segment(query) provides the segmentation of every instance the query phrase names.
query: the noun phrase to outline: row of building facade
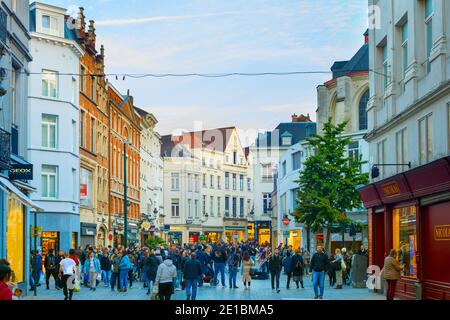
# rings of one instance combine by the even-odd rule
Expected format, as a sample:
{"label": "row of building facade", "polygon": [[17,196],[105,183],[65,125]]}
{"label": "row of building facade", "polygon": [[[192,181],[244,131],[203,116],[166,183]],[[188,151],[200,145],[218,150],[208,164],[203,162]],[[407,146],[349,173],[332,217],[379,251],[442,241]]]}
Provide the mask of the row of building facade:
{"label": "row of building facade", "polygon": [[124,221],[125,161],[128,203],[129,241],[140,242],[159,230],[163,203],[162,191],[163,187],[161,148],[161,136],[154,130],[157,120],[153,115],[135,106],[129,92],[122,94],[105,77],[105,49],[97,46],[94,20],[87,22],[82,7],[77,18],[67,15],[65,9],[37,2],[30,4],[25,1],[2,1],[0,8],[0,93],[1,97],[0,116],[0,214],[0,240],[1,256],[11,262],[18,283],[26,284],[28,279],[30,252],[36,246],[45,256],[50,249],[63,250],[88,245],[104,246],[122,243]]}

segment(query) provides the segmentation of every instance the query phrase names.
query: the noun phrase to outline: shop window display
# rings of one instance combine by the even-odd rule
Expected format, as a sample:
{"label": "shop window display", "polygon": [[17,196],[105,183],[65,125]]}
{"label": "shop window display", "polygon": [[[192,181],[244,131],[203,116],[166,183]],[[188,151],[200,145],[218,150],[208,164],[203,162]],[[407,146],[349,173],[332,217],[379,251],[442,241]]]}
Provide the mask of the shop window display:
{"label": "shop window display", "polygon": [[416,258],[417,246],[417,236],[416,221],[417,215],[415,206],[394,209],[393,214],[393,247],[398,253],[398,258],[402,269],[401,273],[403,277],[417,278],[417,262]]}
{"label": "shop window display", "polygon": [[24,281],[24,208],[18,199],[13,196],[8,196],[7,226],[6,235],[6,258],[10,263],[15,276],[15,281],[20,283]]}

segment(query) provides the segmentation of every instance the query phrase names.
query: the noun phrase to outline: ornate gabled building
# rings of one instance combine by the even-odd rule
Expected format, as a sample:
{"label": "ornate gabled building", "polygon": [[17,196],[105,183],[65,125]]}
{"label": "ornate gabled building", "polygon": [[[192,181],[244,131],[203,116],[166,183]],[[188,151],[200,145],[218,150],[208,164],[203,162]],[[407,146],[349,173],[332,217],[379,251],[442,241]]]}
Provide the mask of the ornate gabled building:
{"label": "ornate gabled building", "polygon": [[109,227],[112,231],[114,236],[114,245],[123,244],[124,224],[124,192],[125,188],[124,171],[124,154],[126,154],[126,173],[128,213],[128,239],[128,243],[133,242],[140,242],[140,235],[139,224],[141,219],[140,200],[140,147],[141,131],[140,116],[135,110],[133,102],[133,97],[128,93],[124,96],[115,88],[110,83],[108,86],[108,103],[110,114],[109,139],[110,143],[109,152],[110,157],[109,192],[109,201],[110,223]]}
{"label": "ornate gabled building", "polygon": [[108,147],[109,143],[109,121],[107,100],[106,83],[104,76],[104,50],[102,46],[99,54],[96,48],[96,32],[93,19],[89,21],[89,25],[86,31],[86,20],[83,8],[80,8],[78,20],[79,25],[76,30],[77,41],[85,52],[80,61],[79,80],[80,102],[80,196],[80,225],[81,245],[107,245],[107,239],[109,210],[109,189],[108,185],[109,175]]}

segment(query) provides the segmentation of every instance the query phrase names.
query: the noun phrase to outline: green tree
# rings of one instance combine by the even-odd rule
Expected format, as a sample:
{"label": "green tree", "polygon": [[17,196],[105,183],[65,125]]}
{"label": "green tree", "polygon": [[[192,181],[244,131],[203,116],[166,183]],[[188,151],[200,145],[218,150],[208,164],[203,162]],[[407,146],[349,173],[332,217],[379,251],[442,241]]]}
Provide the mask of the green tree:
{"label": "green tree", "polygon": [[146,239],[145,243],[147,247],[153,247],[153,248],[157,246],[158,245],[165,245],[165,241],[160,237],[156,236],[152,236],[147,239]]}
{"label": "green tree", "polygon": [[[361,173],[361,167],[364,163],[361,157],[353,158],[346,157],[346,150],[352,138],[342,136],[348,123],[346,122],[334,126],[330,118],[323,128],[323,135],[315,135],[307,139],[312,155],[305,161],[303,170],[298,181],[299,187],[297,194],[297,201],[298,205],[294,214],[297,221],[306,225],[311,231],[316,232],[322,227],[327,229],[325,248],[327,253],[330,244],[331,228],[342,221],[342,211],[360,207],[361,203],[360,197],[356,189],[358,185],[364,185],[368,183],[370,177],[365,173]],[[345,218],[344,224],[350,222]]]}

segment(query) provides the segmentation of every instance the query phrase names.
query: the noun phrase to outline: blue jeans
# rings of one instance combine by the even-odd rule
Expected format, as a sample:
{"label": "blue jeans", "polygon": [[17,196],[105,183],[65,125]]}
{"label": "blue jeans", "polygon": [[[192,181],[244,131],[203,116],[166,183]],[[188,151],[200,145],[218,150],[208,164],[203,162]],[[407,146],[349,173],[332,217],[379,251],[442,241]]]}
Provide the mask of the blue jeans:
{"label": "blue jeans", "polygon": [[119,287],[120,290],[125,289],[125,291],[128,287],[128,276],[129,270],[120,270],[119,275],[120,278],[119,283],[120,284]]}
{"label": "blue jeans", "polygon": [[221,276],[221,280],[222,286],[225,286],[225,264],[223,263],[214,263],[214,285],[217,285],[218,283],[218,275],[220,271]]}
{"label": "blue jeans", "polygon": [[238,267],[234,266],[230,266],[229,269],[229,286],[232,287],[237,287],[236,283],[238,270]]}
{"label": "blue jeans", "polygon": [[[312,275],[314,291],[316,297],[323,297],[324,290],[325,272],[319,272],[313,271]],[[319,286],[320,288],[320,295],[319,292]]]}
{"label": "blue jeans", "polygon": [[103,280],[106,288],[107,287],[108,287],[110,283],[111,279],[111,270],[103,270],[101,271]]}
{"label": "blue jeans", "polygon": [[151,280],[148,273],[147,272],[143,272],[144,282],[144,283],[147,287],[148,288],[148,292],[152,292],[153,286],[153,280]]}
{"label": "blue jeans", "polygon": [[197,290],[198,284],[197,280],[190,280],[186,279],[185,281],[186,289],[186,295],[191,297],[191,300],[196,300]]}
{"label": "blue jeans", "polygon": [[177,276],[178,277],[174,278],[174,288],[179,289],[181,288],[182,278],[183,274],[181,270],[177,270]]}
{"label": "blue jeans", "polygon": [[111,290],[115,290],[114,289],[116,285],[116,283],[119,290],[120,288],[120,283],[119,285],[118,281],[120,277],[120,273],[118,272],[112,272],[111,277],[110,283],[111,287]]}

